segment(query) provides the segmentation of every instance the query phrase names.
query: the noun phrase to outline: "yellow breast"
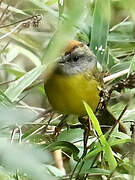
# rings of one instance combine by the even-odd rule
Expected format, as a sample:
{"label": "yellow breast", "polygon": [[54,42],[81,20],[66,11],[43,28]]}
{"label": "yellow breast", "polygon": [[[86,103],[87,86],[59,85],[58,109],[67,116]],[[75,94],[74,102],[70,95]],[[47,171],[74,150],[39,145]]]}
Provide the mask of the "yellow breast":
{"label": "yellow breast", "polygon": [[48,80],[45,84],[45,90],[49,101],[52,107],[56,110],[61,113],[68,114],[82,115],[86,115],[87,114],[82,101],[85,100],[83,101],[87,102],[92,109],[94,111],[95,111],[100,100],[99,91],[99,84],[95,79],[91,78],[87,78],[83,75],[82,74],[69,76],[64,76],[56,74],[53,74]]}

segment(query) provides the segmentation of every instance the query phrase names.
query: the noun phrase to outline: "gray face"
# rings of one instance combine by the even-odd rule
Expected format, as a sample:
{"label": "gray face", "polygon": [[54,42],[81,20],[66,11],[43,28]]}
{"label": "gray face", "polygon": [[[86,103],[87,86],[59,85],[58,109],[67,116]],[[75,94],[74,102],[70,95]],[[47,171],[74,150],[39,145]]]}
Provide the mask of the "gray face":
{"label": "gray face", "polygon": [[71,75],[80,73],[93,69],[96,64],[96,59],[95,55],[91,52],[87,46],[85,46],[82,48],[79,47],[74,50],[74,51],[63,56],[58,60],[58,63],[55,70],[55,73],[60,74],[67,75]]}

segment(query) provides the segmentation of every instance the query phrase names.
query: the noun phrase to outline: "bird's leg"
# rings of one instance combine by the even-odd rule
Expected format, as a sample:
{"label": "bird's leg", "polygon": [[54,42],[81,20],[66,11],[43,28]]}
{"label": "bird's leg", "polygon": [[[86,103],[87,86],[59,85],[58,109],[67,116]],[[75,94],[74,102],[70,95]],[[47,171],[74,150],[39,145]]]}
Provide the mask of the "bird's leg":
{"label": "bird's leg", "polygon": [[58,125],[57,125],[53,134],[53,137],[56,137],[58,135],[62,128],[66,123],[66,119],[68,115],[63,115],[62,119],[61,120]]}

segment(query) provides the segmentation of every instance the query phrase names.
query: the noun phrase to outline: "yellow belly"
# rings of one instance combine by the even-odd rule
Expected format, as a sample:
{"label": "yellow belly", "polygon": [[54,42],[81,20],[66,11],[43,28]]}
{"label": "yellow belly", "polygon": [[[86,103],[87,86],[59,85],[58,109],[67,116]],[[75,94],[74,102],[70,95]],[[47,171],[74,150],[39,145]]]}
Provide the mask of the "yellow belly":
{"label": "yellow belly", "polygon": [[83,101],[87,102],[92,109],[94,111],[95,111],[100,100],[99,93],[99,88],[98,90],[99,84],[95,79],[91,79],[87,78],[86,77],[79,74],[80,75],[66,76],[58,75],[54,74],[56,75],[52,75],[45,84],[45,90],[49,101],[51,105],[54,109],[61,113],[68,114],[82,115],[86,115],[87,114],[82,101],[85,100]]}

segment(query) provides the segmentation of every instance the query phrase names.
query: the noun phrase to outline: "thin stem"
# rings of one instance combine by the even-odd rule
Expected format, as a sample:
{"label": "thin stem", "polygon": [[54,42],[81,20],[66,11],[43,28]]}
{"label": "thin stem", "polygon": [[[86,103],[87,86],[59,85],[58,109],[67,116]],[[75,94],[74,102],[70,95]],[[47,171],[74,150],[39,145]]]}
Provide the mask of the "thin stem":
{"label": "thin stem", "polygon": [[28,21],[24,21],[26,22],[22,22],[20,23],[9,32],[0,37],[0,41],[1,40],[7,37],[14,32],[19,28],[25,23]]}
{"label": "thin stem", "polygon": [[81,160],[82,159],[79,159],[74,168],[69,180],[72,180],[74,174]]}
{"label": "thin stem", "polygon": [[18,126],[19,132],[19,144],[23,143],[22,142],[22,130],[20,126]]}
{"label": "thin stem", "polygon": [[114,125],[111,129],[107,137],[107,141],[110,137],[110,136],[117,125],[120,121],[122,117],[127,109],[129,105],[130,104],[127,104],[121,113],[119,117],[116,121]]}
{"label": "thin stem", "polygon": [[1,82],[0,85],[1,87],[1,85],[5,85],[13,82],[17,80],[19,78],[15,78],[15,79],[9,81]]}
{"label": "thin stem", "polygon": [[37,14],[36,16],[32,16],[24,19],[22,20],[20,20],[16,22],[6,25],[4,25],[0,26],[0,28],[4,28],[9,27],[15,25],[19,23],[23,23],[22,24],[35,17],[37,17]]}
{"label": "thin stem", "polygon": [[11,134],[11,143],[12,145],[16,132],[18,131],[18,127],[16,128],[14,128]]}
{"label": "thin stem", "polygon": [[103,78],[104,83],[108,83],[107,82],[115,79],[128,73],[129,71],[129,69],[127,69],[122,71],[121,71],[111,75]]}
{"label": "thin stem", "polygon": [[118,24],[117,24],[110,29],[109,32],[112,32],[113,31],[120,26],[129,19],[129,16],[127,16],[123,21]]}

